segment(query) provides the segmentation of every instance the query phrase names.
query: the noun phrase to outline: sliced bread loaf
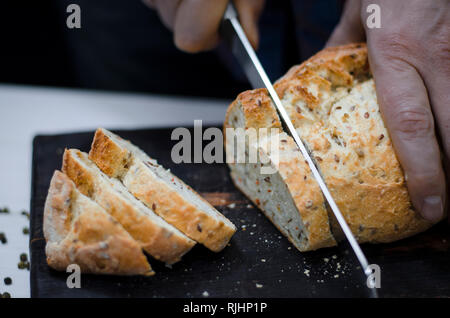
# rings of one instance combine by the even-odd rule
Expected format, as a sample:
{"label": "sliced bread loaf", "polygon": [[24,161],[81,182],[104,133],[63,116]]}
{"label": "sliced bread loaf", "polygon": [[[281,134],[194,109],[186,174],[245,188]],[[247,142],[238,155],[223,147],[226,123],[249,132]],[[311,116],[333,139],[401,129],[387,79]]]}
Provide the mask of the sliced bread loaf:
{"label": "sliced bread loaf", "polygon": [[104,129],[97,129],[90,153],[89,158],[97,164],[103,172],[110,176],[119,178],[132,194],[168,222],[194,240],[204,245],[211,250],[217,252],[223,249],[236,231],[236,227],[225,217],[187,185],[131,143]]}
{"label": "sliced bread loaf", "polygon": [[[369,66],[366,46],[362,44],[352,44],[324,50],[302,64],[294,67],[281,79],[275,84],[275,88],[295,127],[308,148],[343,215],[355,236],[359,242],[390,242],[410,236],[429,228],[432,224],[424,219],[412,208],[403,174],[379,110],[375,88]],[[265,89],[243,92],[230,106],[225,121],[225,127],[280,127],[278,117]],[[333,214],[328,211],[329,221],[335,239],[340,240],[343,236]],[[230,164],[233,180],[238,184],[239,180],[247,177],[242,170],[237,171],[234,164]],[[315,183],[305,186],[312,192],[320,191]],[[243,193],[252,193],[254,185],[249,184]],[[300,178],[290,180],[298,186],[303,182]],[[322,230],[329,233],[329,224]],[[254,201],[257,197],[253,194],[249,197]],[[283,167],[282,160],[280,166],[280,174]],[[307,164],[300,160],[299,165]],[[226,145],[230,142],[226,136]]]}
{"label": "sliced bread loaf", "polygon": [[[330,229],[327,212],[323,198],[307,164],[305,163],[292,138],[281,131],[279,119],[265,90],[259,89],[241,93],[228,110],[224,126],[227,155],[233,147],[245,147],[245,163],[239,163],[233,158],[228,158],[232,178],[236,186],[250,199],[255,203],[272,222],[300,251],[314,250],[323,247],[332,246],[336,244]],[[229,133],[228,128],[241,129],[248,132],[250,128],[256,129],[263,128],[277,128],[278,133],[259,136],[258,143],[249,144],[248,140],[243,144],[237,142]],[[252,148],[257,148],[258,162],[250,162],[249,158]],[[272,143],[278,143],[277,154],[273,153]],[[275,173],[264,173],[267,166],[271,167],[267,172],[276,171]]]}
{"label": "sliced bread loaf", "polygon": [[81,192],[94,200],[118,221],[142,247],[145,251],[155,258],[164,262],[171,264],[176,262],[195,245],[195,241],[190,239],[174,227],[166,222],[138,200],[131,194],[127,190],[120,181],[108,177],[89,159],[87,154],[75,149],[65,150],[63,162],[63,170],[67,175],[76,185]]}
{"label": "sliced bread loaf", "polygon": [[130,275],[150,275],[154,274],[148,262],[139,245],[115,219],[96,203],[79,192],[72,181],[65,174],[55,170],[51,183],[44,210],[44,235],[47,242],[46,246],[47,264],[56,270],[65,271],[68,266],[72,264],[78,265],[83,273]]}

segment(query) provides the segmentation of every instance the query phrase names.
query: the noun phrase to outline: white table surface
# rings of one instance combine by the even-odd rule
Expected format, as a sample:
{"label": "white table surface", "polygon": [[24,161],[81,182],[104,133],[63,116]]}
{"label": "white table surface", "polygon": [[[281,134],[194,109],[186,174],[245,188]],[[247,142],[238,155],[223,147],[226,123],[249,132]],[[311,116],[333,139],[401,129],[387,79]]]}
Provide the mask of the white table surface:
{"label": "white table surface", "polygon": [[[137,94],[100,92],[81,90],[9,85],[0,85],[0,174],[1,178],[0,193],[0,208],[7,207],[11,210],[11,214],[0,214],[0,231],[6,234],[9,243],[4,245],[0,243],[0,293],[9,292],[12,297],[29,297],[30,293],[29,274],[28,270],[18,270],[19,255],[24,252],[28,253],[28,236],[22,233],[23,227],[28,226],[28,219],[19,213],[23,210],[29,211],[30,204],[32,140],[36,134],[53,134],[71,132],[92,131],[99,127],[119,129],[131,129],[174,126],[193,126],[194,119],[202,119],[204,126],[223,122],[227,106],[230,101]],[[12,277],[13,285],[5,286],[4,277]]]}

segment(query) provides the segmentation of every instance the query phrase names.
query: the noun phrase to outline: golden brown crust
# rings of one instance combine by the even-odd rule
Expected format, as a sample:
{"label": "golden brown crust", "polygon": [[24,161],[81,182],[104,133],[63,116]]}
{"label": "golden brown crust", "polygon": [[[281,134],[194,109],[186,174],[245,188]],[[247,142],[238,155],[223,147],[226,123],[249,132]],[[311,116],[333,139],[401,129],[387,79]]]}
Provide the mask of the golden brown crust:
{"label": "golden brown crust", "polygon": [[59,171],[55,171],[46,200],[44,214],[44,234],[47,242],[46,251],[48,265],[57,270],[64,271],[70,264],[78,264],[83,273],[127,275],[150,275],[154,274],[146,258],[137,242],[110,216],[99,206],[76,190],[75,186],[68,177]]}
{"label": "golden brown crust", "polygon": [[[412,209],[403,173],[392,146],[387,130],[379,113],[374,84],[369,66],[366,46],[362,42],[323,50],[300,65],[292,67],[274,86],[295,126],[312,152],[325,180],[344,216],[359,242],[389,242],[401,239],[423,231],[432,225]],[[242,95],[251,94],[251,91],[242,93],[230,107],[227,114],[242,104]],[[338,227],[331,217],[330,221],[337,234]],[[247,112],[246,116],[254,116],[252,112]],[[246,122],[256,122],[251,119],[246,118]],[[255,120],[259,125],[265,121]],[[228,114],[225,125],[229,125]],[[255,118],[265,118],[261,114]],[[264,95],[265,91],[257,93]]]}
{"label": "golden brown crust", "polygon": [[63,171],[77,186],[82,193],[93,198],[128,231],[133,238],[138,241],[142,248],[156,259],[171,264],[175,263],[195,245],[195,242],[190,239],[177,230],[162,226],[148,216],[139,211],[132,203],[122,196],[110,186],[106,184],[90,169],[83,164],[83,160],[88,160],[87,155],[75,149],[65,150],[63,161]]}
{"label": "golden brown crust", "polygon": [[233,115],[237,107],[245,114],[245,122],[243,128],[281,128],[281,124],[278,115],[275,110],[266,89],[253,89],[255,90],[246,91],[239,94],[237,98],[230,106],[227,111],[224,125],[225,135],[226,137],[226,128],[230,128],[237,127],[239,118],[237,116]]}
{"label": "golden brown crust", "polygon": [[106,174],[111,177],[119,177],[123,175],[126,171],[126,166],[130,160],[130,154],[124,149],[115,143],[106,135],[102,129],[97,129],[91,147],[89,154],[89,158],[96,163],[99,168]]}
{"label": "golden brown crust", "polygon": [[352,86],[352,80],[351,76],[358,76],[364,73],[370,72],[367,56],[367,49],[365,43],[354,43],[341,46],[327,48],[319,52],[306,61],[299,65],[294,66],[281,78],[275,83],[275,88],[281,100],[288,86],[292,86],[292,82],[298,84],[309,80],[313,77],[318,74],[325,77],[335,85],[348,86]]}
{"label": "golden brown crust", "polygon": [[[169,186],[154,174],[143,160],[133,157],[130,151],[116,143],[100,129],[98,129],[89,156],[108,176],[121,176],[130,192],[165,220],[194,240],[204,245],[211,250],[217,252],[221,250],[226,246],[237,229],[220,214],[220,218],[209,214],[187,200],[175,189]],[[172,177],[185,187],[191,188],[174,176]],[[200,197],[210,208],[214,209],[208,202]],[[116,158],[117,162],[111,162],[110,158]],[[101,152],[108,154],[104,156]]]}

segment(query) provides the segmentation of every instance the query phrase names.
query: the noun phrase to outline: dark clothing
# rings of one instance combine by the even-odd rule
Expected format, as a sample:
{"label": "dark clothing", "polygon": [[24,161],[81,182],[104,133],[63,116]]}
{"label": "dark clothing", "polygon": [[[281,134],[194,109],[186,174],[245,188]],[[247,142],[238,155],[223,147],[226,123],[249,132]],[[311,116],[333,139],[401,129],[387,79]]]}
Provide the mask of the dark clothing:
{"label": "dark clothing", "polygon": [[[121,91],[128,91],[232,98],[250,86],[228,50],[222,45],[210,52],[195,54],[188,54],[180,51],[174,46],[172,34],[161,22],[156,12],[148,8],[139,0],[50,0],[25,11],[25,19],[20,19],[24,9],[14,4],[17,17],[13,13],[2,22],[8,24],[6,38],[17,39],[14,45],[6,46],[0,54],[3,72],[0,76],[0,80],[20,82],[48,85],[65,85],[86,88]],[[257,53],[270,78],[274,81],[281,76],[293,65],[299,63],[321,49],[338,20],[342,8],[341,0],[268,0],[260,20],[260,47]],[[81,7],[81,29],[67,29],[66,20],[69,15],[66,11],[67,6],[74,3]],[[45,23],[33,27],[33,15],[43,19]]]}

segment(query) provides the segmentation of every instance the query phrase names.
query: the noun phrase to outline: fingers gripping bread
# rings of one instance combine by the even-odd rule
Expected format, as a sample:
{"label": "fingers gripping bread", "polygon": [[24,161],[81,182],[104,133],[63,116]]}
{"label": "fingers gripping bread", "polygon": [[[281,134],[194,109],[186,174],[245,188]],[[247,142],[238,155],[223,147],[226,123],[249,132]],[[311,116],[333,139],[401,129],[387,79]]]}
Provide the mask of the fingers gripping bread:
{"label": "fingers gripping bread", "polygon": [[[419,214],[412,209],[404,177],[379,110],[374,84],[368,63],[367,50],[364,44],[353,44],[335,48],[326,49],[302,64],[294,67],[281,79],[275,84],[275,88],[293,123],[312,155],[345,219],[359,242],[389,242],[413,235],[430,227],[431,223],[421,218]],[[235,127],[244,124],[250,127],[271,127],[276,114],[274,107],[269,100],[263,104],[260,99],[268,94],[264,89],[242,93],[228,110],[225,126]],[[340,240],[339,228],[331,213],[329,213],[331,226],[335,237]],[[241,173],[234,173],[231,165],[233,180],[245,177]],[[301,179],[293,182],[301,183]]]}
{"label": "fingers gripping bread", "polygon": [[92,162],[89,159],[87,154],[75,149],[65,150],[63,162],[63,170],[74,182],[80,191],[94,200],[101,206],[119,222],[141,246],[144,250],[157,259],[165,262],[171,264],[176,262],[195,245],[194,241],[190,239],[174,227],[167,223],[128,192],[126,188],[117,180],[110,178],[101,172],[99,168]]}
{"label": "fingers gripping bread", "polygon": [[[278,135],[260,136],[259,144],[246,145],[246,147],[257,147],[259,155],[257,163],[249,163],[247,156],[245,163],[234,163],[230,164],[232,178],[236,186],[259,207],[278,229],[301,251],[313,250],[324,247],[335,245],[335,241],[331,233],[326,209],[323,198],[307,164],[305,163],[292,138],[279,130]],[[233,140],[227,133],[227,128],[253,128],[257,129],[266,127],[279,128],[280,124],[278,117],[271,104],[270,98],[264,90],[261,89],[242,93],[230,107],[227,114],[224,127],[227,153],[233,145]],[[278,139],[278,165],[276,166],[270,146],[274,139]],[[276,172],[272,174],[263,174],[261,168],[266,165],[271,165]]]}
{"label": "fingers gripping bread", "polygon": [[148,262],[139,245],[114,218],[109,215],[97,204],[79,192],[71,180],[61,172],[55,171],[51,183],[44,210],[44,235],[47,241],[46,252],[48,265],[56,270],[65,271],[67,267],[72,264],[79,265],[83,273],[129,275],[150,275],[154,274]]}
{"label": "fingers gripping bread", "polygon": [[130,192],[164,219],[188,236],[213,251],[220,251],[225,247],[236,230],[235,226],[226,218],[188,186],[175,176],[161,166],[137,147],[108,131],[104,129],[97,129],[89,156],[100,168],[103,172],[110,176],[119,178]]}

